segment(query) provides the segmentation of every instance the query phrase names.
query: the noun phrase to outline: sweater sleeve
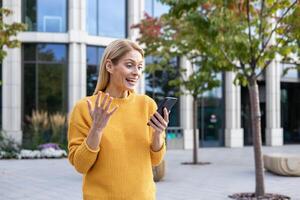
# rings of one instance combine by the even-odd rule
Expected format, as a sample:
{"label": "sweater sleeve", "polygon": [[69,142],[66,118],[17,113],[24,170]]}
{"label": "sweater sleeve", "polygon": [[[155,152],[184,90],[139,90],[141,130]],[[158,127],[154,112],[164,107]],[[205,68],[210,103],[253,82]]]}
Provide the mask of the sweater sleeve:
{"label": "sweater sleeve", "polygon": [[[163,132],[161,136],[162,138],[163,136],[163,141],[164,141],[162,146],[160,150],[156,151],[153,151],[151,148],[151,143],[150,146],[150,153],[152,166],[158,166],[162,161],[166,152],[165,136],[165,132]],[[157,108],[157,106],[154,100],[150,98],[149,109],[150,113],[149,118],[156,112]],[[149,127],[150,135],[150,137],[152,143],[153,128],[151,127]]]}
{"label": "sweater sleeve", "polygon": [[68,158],[70,162],[75,168],[79,173],[86,174],[91,167],[92,167],[96,160],[99,150],[100,149],[94,150],[90,149],[87,144],[86,140],[90,127],[88,123],[86,118],[89,110],[84,110],[84,102],[80,102],[75,105],[72,111],[69,119],[68,134],[68,149],[69,151]]}

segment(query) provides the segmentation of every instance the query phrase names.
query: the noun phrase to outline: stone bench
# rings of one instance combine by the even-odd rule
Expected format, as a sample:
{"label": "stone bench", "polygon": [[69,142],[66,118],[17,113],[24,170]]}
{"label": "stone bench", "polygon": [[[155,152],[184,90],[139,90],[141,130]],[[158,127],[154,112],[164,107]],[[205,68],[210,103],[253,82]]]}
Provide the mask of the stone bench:
{"label": "stone bench", "polygon": [[272,154],[267,154],[263,155],[264,165],[265,169],[266,169],[276,174],[282,175],[285,176],[300,176],[300,154],[296,155],[290,154],[274,153]]}

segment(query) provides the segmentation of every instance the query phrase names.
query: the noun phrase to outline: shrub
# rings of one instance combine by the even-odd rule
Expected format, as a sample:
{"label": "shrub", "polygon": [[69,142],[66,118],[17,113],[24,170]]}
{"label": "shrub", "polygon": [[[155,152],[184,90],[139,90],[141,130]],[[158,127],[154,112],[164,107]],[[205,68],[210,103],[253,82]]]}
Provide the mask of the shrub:
{"label": "shrub", "polygon": [[6,135],[4,131],[0,132],[0,159],[5,158],[3,159],[18,158],[19,153],[20,149],[20,146],[15,141],[13,138]]}
{"label": "shrub", "polygon": [[30,124],[29,125],[29,131],[31,138],[31,145],[35,148],[40,144],[45,143],[47,132],[49,132],[49,124],[48,113],[45,111],[32,111],[32,116],[26,116],[26,118]]}

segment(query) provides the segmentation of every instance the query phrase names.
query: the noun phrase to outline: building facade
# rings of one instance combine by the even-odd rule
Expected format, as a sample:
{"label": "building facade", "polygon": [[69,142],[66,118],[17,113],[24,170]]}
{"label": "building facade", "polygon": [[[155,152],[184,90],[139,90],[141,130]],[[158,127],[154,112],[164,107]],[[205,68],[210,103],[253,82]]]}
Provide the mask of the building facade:
{"label": "building facade", "polygon": [[[91,95],[97,82],[99,61],[106,45],[118,38],[128,38],[134,40],[138,38],[138,30],[130,29],[131,25],[136,24],[143,18],[145,11],[153,16],[158,16],[168,11],[168,7],[160,4],[155,0],[115,0],[109,1],[98,0],[2,0],[2,6],[13,11],[13,15],[4,19],[6,23],[17,22],[27,23],[28,30],[19,34],[18,38],[22,43],[21,48],[7,49],[8,53],[1,65],[2,70],[1,123],[2,129],[21,143],[26,123],[26,116],[30,116],[33,110],[46,110],[50,112],[56,112],[69,113],[76,101],[87,95]],[[251,131],[249,124],[249,100],[246,88],[233,85],[234,73],[227,72],[219,75],[221,86],[206,93],[199,99],[198,112],[198,135],[200,147],[220,146],[233,147],[239,147],[252,144]],[[260,87],[262,113],[263,139],[265,145],[275,146],[287,143],[300,143],[300,85],[299,72],[291,71],[284,77],[280,77],[284,66],[275,60],[268,69],[259,83]],[[191,149],[193,144],[192,115],[192,96],[185,95],[180,97],[178,103],[172,112],[168,134],[169,147]],[[167,87],[168,80],[173,76],[165,72],[156,74],[144,74],[137,88],[137,93],[145,93],[158,101],[164,96],[173,96],[176,89]],[[174,67],[187,66],[187,72],[192,65],[184,58],[173,58]],[[152,58],[146,57],[146,64],[153,62]],[[161,80],[157,84],[154,80]]]}

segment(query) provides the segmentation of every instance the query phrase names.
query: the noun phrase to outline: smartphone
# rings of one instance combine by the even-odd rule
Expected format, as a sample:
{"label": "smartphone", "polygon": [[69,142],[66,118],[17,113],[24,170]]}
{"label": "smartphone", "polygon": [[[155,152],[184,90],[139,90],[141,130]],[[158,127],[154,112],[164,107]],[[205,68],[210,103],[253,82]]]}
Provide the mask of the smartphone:
{"label": "smartphone", "polygon": [[177,102],[177,98],[173,97],[165,97],[159,105],[157,111],[163,118],[164,116],[164,114],[163,109],[166,108],[167,108],[168,112],[170,112],[172,108],[175,104]]}

